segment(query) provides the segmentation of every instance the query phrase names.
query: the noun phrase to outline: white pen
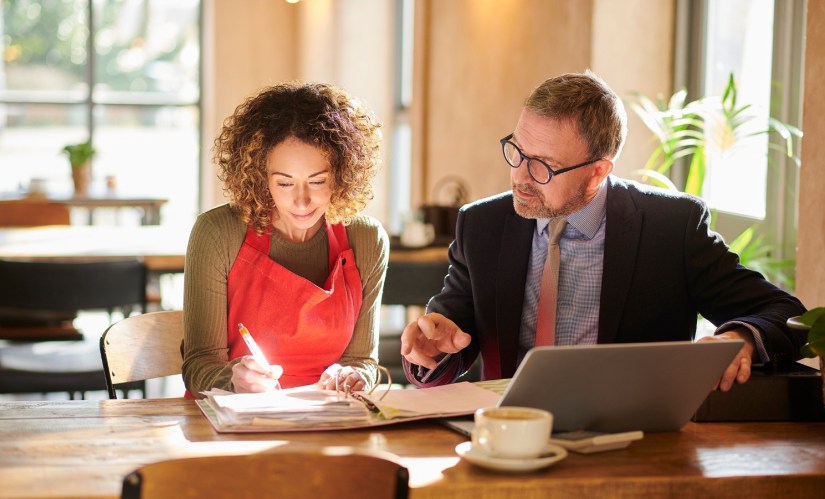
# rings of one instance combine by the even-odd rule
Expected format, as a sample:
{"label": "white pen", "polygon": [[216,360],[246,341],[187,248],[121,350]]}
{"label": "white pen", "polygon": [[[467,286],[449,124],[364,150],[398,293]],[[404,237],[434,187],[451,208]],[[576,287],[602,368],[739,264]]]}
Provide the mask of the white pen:
{"label": "white pen", "polygon": [[[266,369],[267,373],[271,375],[272,368],[265,356],[263,352],[255,341],[246,327],[241,323],[238,324],[239,331],[241,335],[248,347],[254,358],[260,365]],[[276,389],[281,387],[276,379]]]}

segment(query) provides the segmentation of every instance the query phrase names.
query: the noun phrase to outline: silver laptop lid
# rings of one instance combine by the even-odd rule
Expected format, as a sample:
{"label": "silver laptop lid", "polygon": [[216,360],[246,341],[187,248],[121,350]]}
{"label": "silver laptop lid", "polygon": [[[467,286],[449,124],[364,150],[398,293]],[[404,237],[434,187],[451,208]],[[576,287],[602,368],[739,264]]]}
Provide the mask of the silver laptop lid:
{"label": "silver laptop lid", "polygon": [[530,350],[516,372],[499,405],[513,405],[535,407],[548,410],[554,414],[554,431],[588,430],[606,432],[641,431],[678,431],[686,424],[705,399],[744,343],[740,340],[703,342],[667,342],[541,347]]}

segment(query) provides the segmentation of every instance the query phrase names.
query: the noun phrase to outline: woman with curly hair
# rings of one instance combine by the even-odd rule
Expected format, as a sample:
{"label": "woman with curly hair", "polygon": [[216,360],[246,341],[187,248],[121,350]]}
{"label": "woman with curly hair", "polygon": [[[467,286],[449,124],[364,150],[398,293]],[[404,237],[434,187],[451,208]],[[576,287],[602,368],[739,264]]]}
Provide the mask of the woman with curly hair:
{"label": "woman with curly hair", "polygon": [[[342,90],[331,85],[290,83],[268,87],[245,101],[225,120],[221,134],[215,141],[214,160],[230,202],[200,214],[191,232],[185,263],[183,377],[190,396],[215,387],[236,392],[256,392],[315,383],[322,388],[368,389],[375,382],[380,300],[388,259],[388,235],[377,220],[358,214],[372,196],[371,182],[379,164],[380,126],[371,112]],[[272,367],[268,369],[254,359],[239,333],[240,322],[251,332]]]}

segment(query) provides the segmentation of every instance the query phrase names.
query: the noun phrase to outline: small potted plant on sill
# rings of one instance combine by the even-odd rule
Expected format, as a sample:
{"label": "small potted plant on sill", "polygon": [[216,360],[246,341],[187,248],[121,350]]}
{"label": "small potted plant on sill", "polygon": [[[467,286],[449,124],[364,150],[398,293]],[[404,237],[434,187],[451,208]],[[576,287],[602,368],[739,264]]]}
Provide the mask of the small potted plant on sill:
{"label": "small potted plant on sill", "polygon": [[61,151],[67,155],[71,166],[73,182],[76,195],[87,195],[91,178],[91,159],[97,153],[89,139],[88,141],[80,143],[66,145]]}
{"label": "small potted plant on sill", "polygon": [[823,403],[825,403],[825,307],[818,307],[810,310],[801,316],[789,319],[788,323],[790,327],[807,330],[807,343],[802,347],[801,352],[804,357],[811,358],[819,357],[820,367],[821,374],[823,378]]}

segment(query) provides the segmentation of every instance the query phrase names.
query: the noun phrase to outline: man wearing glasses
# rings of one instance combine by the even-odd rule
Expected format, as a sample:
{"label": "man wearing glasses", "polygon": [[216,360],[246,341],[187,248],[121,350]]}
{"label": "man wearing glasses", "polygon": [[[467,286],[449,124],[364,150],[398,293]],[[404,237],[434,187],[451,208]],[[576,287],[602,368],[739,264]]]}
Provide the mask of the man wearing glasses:
{"label": "man wearing glasses", "polygon": [[456,238],[449,250],[450,268],[442,291],[428,302],[427,314],[409,324],[403,332],[401,351],[408,380],[421,387],[453,383],[481,354],[484,379],[511,378],[527,351],[535,345],[556,345],[693,340],[699,313],[718,327],[705,341],[733,338],[746,342],[717,385],[723,392],[749,379],[752,364],[799,357],[799,348],[805,341],[804,332],[795,333],[785,328],[785,319],[805,312],[801,302],[766,281],[760,274],[744,268],[718,235],[709,229],[710,213],[701,199],[645,186],[610,175],[626,138],[626,113],[620,99],[599,77],[589,71],[582,74],[568,74],[546,80],[528,97],[514,131],[501,139],[503,158],[509,166],[512,190],[462,207],[457,221]]}

